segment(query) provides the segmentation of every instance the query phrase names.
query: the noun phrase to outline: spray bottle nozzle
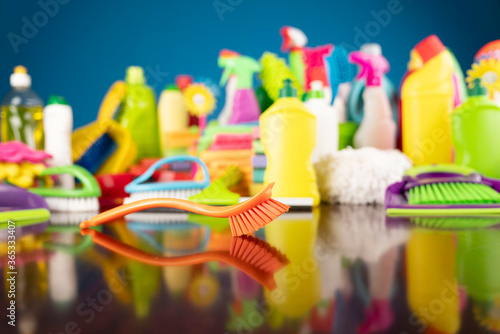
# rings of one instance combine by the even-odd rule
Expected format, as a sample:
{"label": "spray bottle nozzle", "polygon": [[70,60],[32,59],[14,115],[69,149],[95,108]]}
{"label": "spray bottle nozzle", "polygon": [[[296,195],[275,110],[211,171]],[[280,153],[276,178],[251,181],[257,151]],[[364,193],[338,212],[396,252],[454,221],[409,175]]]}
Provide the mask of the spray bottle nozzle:
{"label": "spray bottle nozzle", "polygon": [[218,59],[218,63],[219,67],[224,68],[223,74],[221,78],[220,85],[225,85],[227,81],[231,75],[236,75],[237,79],[237,85],[239,89],[251,89],[253,85],[253,73],[260,72],[261,68],[260,64],[256,60],[252,58],[247,56],[243,56],[236,53],[228,54],[226,51],[226,54],[221,54]]}
{"label": "spray bottle nozzle", "polygon": [[349,54],[349,61],[354,64],[357,64],[361,66],[360,70],[356,78],[358,79],[362,78],[366,78],[366,86],[381,86],[382,80],[383,75],[388,72],[390,67],[388,62],[386,58],[382,55],[370,54],[359,51],[354,51]]}

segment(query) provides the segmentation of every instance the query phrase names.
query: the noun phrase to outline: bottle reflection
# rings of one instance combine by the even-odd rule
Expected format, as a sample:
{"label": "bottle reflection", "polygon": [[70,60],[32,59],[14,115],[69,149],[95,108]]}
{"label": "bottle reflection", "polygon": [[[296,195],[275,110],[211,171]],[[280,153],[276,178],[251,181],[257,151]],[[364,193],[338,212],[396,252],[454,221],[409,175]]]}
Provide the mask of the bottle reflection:
{"label": "bottle reflection", "polygon": [[[19,328],[19,333],[36,333],[38,329],[39,325],[37,318],[37,314],[42,311],[43,301],[47,294],[48,281],[47,260],[48,253],[43,249],[43,236],[40,234],[26,234],[22,235],[16,235],[15,273],[15,294],[16,318],[16,324]],[[3,268],[4,274],[4,283],[9,276],[11,271],[7,266],[8,243],[5,241],[0,244],[0,253],[3,258],[0,264]],[[5,283],[5,295],[6,300],[11,299],[7,297],[10,293],[10,286]]]}
{"label": "bottle reflection", "polygon": [[458,232],[457,255],[458,268],[457,273],[460,284],[463,284],[470,298],[472,299],[474,315],[480,326],[496,332],[500,332],[500,230],[496,229],[489,229],[487,230],[478,230],[462,231]]}
{"label": "bottle reflection", "polygon": [[[76,271],[75,257],[73,255],[63,251],[55,251],[49,259],[49,294],[52,300],[60,310],[68,308],[77,297],[78,281]],[[68,247],[74,246],[75,242],[75,236],[71,231],[68,233],[53,233],[51,236],[51,242]]]}
{"label": "bottle reflection", "polygon": [[[129,275],[133,278],[130,282],[130,288],[136,316],[141,319],[148,317],[151,311],[151,305],[160,287],[161,275],[159,268],[147,265],[139,261],[128,261],[126,265],[128,275]],[[133,234],[127,229],[126,224],[118,222],[110,227],[120,240],[124,240],[130,246],[154,251],[154,250],[150,243],[142,240]]]}
{"label": "bottle reflection", "polygon": [[456,257],[455,239],[456,235],[452,232],[414,228],[411,233],[406,249],[408,302],[413,313],[410,317],[410,322],[421,331],[437,332],[450,334],[458,332],[460,325],[460,313],[459,309],[460,297],[455,273]]}
{"label": "bottle reflection", "polygon": [[267,301],[286,316],[292,318],[300,318],[306,315],[307,311],[321,299],[321,288],[319,267],[313,251],[316,241],[320,213],[319,208],[314,208],[312,213],[286,213],[265,227],[266,240],[272,245],[285,254],[290,261],[289,265],[277,272],[275,276],[277,289],[273,291],[264,291]]}
{"label": "bottle reflection", "polygon": [[408,238],[408,230],[404,228],[387,227],[385,220],[385,212],[381,207],[373,206],[340,206],[330,209],[332,217],[330,239],[342,258],[342,263],[339,267],[342,277],[336,296],[338,305],[334,325],[334,332],[347,332],[370,333],[388,331],[393,324],[395,317],[392,302],[397,286],[395,280],[395,275],[400,257],[400,248]]}

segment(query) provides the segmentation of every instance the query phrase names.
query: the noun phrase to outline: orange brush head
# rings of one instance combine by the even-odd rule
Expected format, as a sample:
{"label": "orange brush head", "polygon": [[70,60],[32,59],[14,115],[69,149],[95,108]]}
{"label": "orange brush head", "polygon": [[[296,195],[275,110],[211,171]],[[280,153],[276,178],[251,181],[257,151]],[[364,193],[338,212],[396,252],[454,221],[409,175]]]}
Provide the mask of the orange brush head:
{"label": "orange brush head", "polygon": [[[268,199],[263,201],[259,204],[250,207],[245,211],[229,217],[230,226],[233,236],[239,236],[251,233],[252,231],[256,231],[268,224],[284,213],[288,211],[290,207],[269,197]],[[251,199],[247,201],[253,200]]]}

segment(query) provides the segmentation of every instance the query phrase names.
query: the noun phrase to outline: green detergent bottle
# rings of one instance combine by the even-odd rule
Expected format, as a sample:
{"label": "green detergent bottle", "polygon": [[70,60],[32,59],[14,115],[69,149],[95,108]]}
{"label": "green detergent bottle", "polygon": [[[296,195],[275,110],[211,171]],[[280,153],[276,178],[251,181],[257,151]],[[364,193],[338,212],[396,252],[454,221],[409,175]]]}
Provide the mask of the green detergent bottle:
{"label": "green detergent bottle", "polygon": [[500,140],[500,107],[493,101],[487,97],[486,90],[481,84],[479,79],[474,82],[474,86],[469,91],[469,96],[468,100],[456,109],[452,115],[452,133],[455,150],[455,163],[465,165],[473,168],[488,177],[500,178],[500,147],[498,143]]}
{"label": "green detergent bottle", "polygon": [[131,66],[127,68],[126,77],[127,91],[117,116],[117,120],[122,126],[130,131],[133,140],[136,144],[138,149],[137,160],[147,157],[160,157],[160,152],[158,119],[154,91],[148,85],[147,87],[143,69],[137,66]]}

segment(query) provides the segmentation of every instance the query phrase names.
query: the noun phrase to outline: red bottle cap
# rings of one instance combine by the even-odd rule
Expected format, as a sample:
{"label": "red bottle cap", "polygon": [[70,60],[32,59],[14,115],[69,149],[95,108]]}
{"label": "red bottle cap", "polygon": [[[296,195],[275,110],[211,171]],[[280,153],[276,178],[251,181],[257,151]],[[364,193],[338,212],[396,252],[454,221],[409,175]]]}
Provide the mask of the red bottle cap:
{"label": "red bottle cap", "polygon": [[415,46],[415,49],[421,57],[424,63],[445,50],[446,49],[440,40],[436,35],[430,35]]}
{"label": "red bottle cap", "polygon": [[189,75],[177,75],[175,79],[175,82],[178,87],[181,91],[185,89],[185,88],[193,82],[193,77]]}

